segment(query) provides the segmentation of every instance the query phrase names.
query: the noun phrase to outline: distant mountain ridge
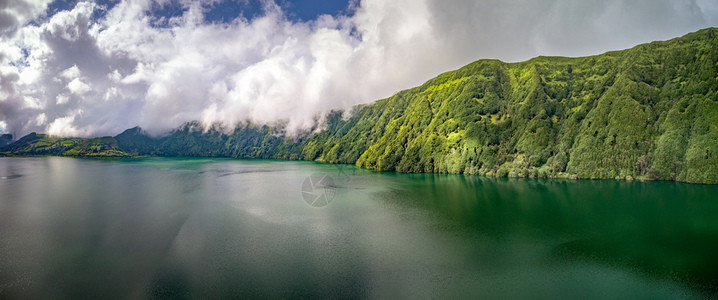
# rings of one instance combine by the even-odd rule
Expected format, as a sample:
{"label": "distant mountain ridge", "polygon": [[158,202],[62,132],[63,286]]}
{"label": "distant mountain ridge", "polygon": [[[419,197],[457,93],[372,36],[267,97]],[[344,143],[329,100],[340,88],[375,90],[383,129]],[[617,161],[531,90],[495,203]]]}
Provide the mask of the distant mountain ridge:
{"label": "distant mountain ridge", "polygon": [[491,176],[567,178],[603,178],[671,180],[696,183],[718,183],[718,29],[709,28],[667,41],[644,44],[630,49],[581,58],[539,57],[521,63],[505,63],[495,60],[480,60],[454,71],[444,73],[420,86],[400,92],[389,98],[354,107],[346,119],[341,111],[328,114],[326,128],[315,134],[299,137],[283,137],[281,128],[248,124],[239,126],[228,134],[216,129],[197,130],[198,122],[189,122],[162,138],[152,138],[136,126],[116,136],[92,139],[55,138],[32,134],[0,149],[4,155],[59,155],[91,157],[174,156],[200,156],[296,159],[355,164],[361,167],[385,171],[477,174]]}

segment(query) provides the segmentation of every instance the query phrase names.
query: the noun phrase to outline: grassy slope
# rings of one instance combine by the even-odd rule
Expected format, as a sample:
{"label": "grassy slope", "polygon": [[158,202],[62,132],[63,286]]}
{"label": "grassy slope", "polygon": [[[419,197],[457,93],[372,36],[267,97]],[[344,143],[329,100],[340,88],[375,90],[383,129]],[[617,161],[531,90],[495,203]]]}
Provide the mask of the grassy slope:
{"label": "grassy slope", "polygon": [[[153,140],[136,133],[118,135],[115,139],[81,141],[77,139],[41,139],[43,144],[54,143],[56,150],[45,150],[35,141],[31,149],[2,148],[16,155],[36,154],[85,156],[126,154],[139,155],[251,157],[317,160],[338,163],[352,163],[362,167],[386,171],[458,173],[504,176],[592,178],[642,178],[718,184],[718,36],[718,30],[710,28],[668,41],[641,45],[631,49],[582,58],[540,57],[519,63],[505,63],[494,60],[480,60],[455,71],[444,73],[422,85],[368,105],[356,106],[345,119],[340,111],[330,114],[325,130],[310,136],[294,139],[282,138],[278,128],[251,125],[239,127],[227,135],[218,130],[201,131],[196,123],[188,123],[163,139]],[[93,141],[106,143],[103,149],[92,148]]]}

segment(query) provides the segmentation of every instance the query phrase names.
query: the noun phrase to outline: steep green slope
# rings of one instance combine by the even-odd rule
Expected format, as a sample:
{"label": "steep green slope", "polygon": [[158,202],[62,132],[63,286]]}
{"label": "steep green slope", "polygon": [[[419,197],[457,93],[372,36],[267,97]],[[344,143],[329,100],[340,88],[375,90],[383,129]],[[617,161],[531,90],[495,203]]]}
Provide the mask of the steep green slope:
{"label": "steep green slope", "polygon": [[710,28],[668,41],[640,45],[631,49],[582,58],[540,57],[519,63],[505,63],[495,60],[480,60],[455,71],[444,73],[422,85],[368,105],[357,106],[347,113],[335,112],[329,114],[324,129],[315,134],[285,138],[280,127],[241,125],[229,133],[215,128],[203,131],[197,122],[187,123],[162,139],[150,139],[138,129],[129,130],[115,138],[119,150],[136,155],[249,157],[316,160],[337,163],[351,163],[361,167],[385,171],[481,174],[491,176],[586,178],[631,178],[671,180],[699,183],[718,183],[718,35],[718,30]]}
{"label": "steep green slope", "polygon": [[404,91],[371,105],[356,108],[347,122],[337,118],[328,130],[311,138],[304,148],[304,158],[343,163],[355,162],[358,166],[381,170],[407,172],[437,172],[516,176],[596,178],[644,178],[706,183],[718,183],[718,112],[718,40],[715,29],[706,29],[670,41],[645,44],[631,49],[582,58],[540,57],[525,62],[509,64],[490,60],[478,61],[456,71],[445,73],[419,87]]}
{"label": "steep green slope", "polygon": [[120,134],[114,137],[119,148],[123,151],[134,156],[141,155],[151,155],[155,154],[155,150],[160,142],[159,140],[151,137],[139,127],[135,127],[126,130]]}

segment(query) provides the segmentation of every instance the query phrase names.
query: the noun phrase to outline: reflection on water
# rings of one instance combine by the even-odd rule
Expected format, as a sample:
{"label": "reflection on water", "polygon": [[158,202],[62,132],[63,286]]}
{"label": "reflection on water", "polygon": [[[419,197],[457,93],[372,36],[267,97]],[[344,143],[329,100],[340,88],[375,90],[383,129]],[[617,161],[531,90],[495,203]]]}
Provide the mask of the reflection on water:
{"label": "reflection on water", "polygon": [[[718,261],[713,254],[718,247],[718,187],[658,182],[532,180],[422,174],[382,174],[345,166],[269,160],[178,159],[89,160],[62,158],[0,158],[0,298],[236,298],[240,297],[303,298],[349,297],[354,298],[554,298],[617,297],[664,298],[716,296]],[[302,183],[312,174],[330,175],[336,193],[331,204],[320,208],[309,206],[302,197]]]}
{"label": "reflection on water", "polygon": [[643,273],[650,278],[667,278],[679,280],[695,288],[714,293],[718,287],[718,259],[715,254],[718,249],[718,192],[717,186],[683,184],[670,182],[632,182],[607,180],[593,181],[586,180],[502,179],[467,176],[420,175],[411,175],[406,187],[385,192],[381,197],[401,203],[410,198],[418,206],[440,214],[461,232],[472,229],[481,235],[497,239],[510,237],[554,243],[549,257],[557,262],[574,260],[597,261]]}

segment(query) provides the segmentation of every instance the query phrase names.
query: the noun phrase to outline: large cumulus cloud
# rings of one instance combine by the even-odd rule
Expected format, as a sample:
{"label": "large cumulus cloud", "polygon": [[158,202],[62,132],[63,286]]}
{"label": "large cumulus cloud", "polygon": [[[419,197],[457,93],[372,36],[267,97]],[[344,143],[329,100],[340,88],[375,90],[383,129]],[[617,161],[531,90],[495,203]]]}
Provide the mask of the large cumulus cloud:
{"label": "large cumulus cloud", "polygon": [[20,135],[35,131],[65,136],[87,136],[115,134],[136,124],[158,134],[191,120],[231,127],[242,121],[261,123],[285,122],[291,132],[312,127],[325,112],[375,100],[420,83],[438,74],[480,58],[496,58],[508,61],[519,61],[538,55],[587,55],[629,47],[638,43],[678,36],[697,29],[718,24],[718,4],[711,0],[680,1],[660,0],[595,0],[581,1],[559,0],[482,0],[470,1],[410,0],[368,0],[351,2],[347,15],[323,16],[308,22],[292,21],[276,2],[264,0],[264,14],[250,20],[240,17],[229,23],[211,23],[204,20],[206,2],[189,0],[173,1],[184,7],[182,15],[163,19],[152,14],[153,7],[165,5],[172,0],[124,0],[110,8],[90,2],[79,2],[72,9],[46,16],[47,2],[12,0],[0,3],[0,130]]}

